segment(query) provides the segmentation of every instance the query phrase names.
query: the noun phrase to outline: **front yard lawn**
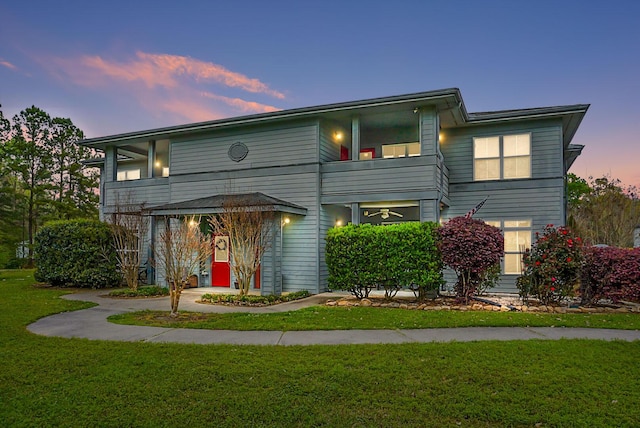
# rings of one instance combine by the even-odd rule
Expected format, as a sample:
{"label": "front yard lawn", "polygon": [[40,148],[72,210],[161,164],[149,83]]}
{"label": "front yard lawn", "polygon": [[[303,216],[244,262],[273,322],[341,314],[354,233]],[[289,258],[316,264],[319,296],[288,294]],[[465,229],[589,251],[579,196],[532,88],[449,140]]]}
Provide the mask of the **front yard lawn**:
{"label": "front yard lawn", "polygon": [[508,426],[640,426],[640,343],[574,340],[383,345],[319,346],[292,347],[132,343],[39,337],[28,332],[25,326],[39,318],[60,311],[79,309],[91,305],[58,299],[63,291],[32,287],[30,272],[0,272],[0,426],[118,426],[306,427],[311,426],[351,427],[461,426],[465,427]]}
{"label": "front yard lawn", "polygon": [[280,313],[229,313],[223,314],[180,312],[178,319],[169,318],[169,311],[142,311],[112,316],[108,319],[115,323],[177,328],[219,329],[224,330],[273,330],[277,331],[310,330],[386,329],[405,329],[491,326],[492,327],[577,327],[623,329],[635,330],[640,329],[640,313],[572,314],[472,311],[424,311],[368,307],[338,307],[316,306],[295,311]]}

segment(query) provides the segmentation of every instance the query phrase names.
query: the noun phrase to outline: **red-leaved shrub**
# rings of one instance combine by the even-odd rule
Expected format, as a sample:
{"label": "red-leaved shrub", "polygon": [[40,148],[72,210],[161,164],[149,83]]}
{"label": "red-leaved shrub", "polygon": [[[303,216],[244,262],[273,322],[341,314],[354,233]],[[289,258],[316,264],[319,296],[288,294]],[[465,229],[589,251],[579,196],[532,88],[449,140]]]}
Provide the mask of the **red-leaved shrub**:
{"label": "red-leaved shrub", "polygon": [[573,295],[579,277],[583,259],[582,252],[583,245],[581,238],[576,236],[571,230],[565,227],[555,227],[549,223],[544,229],[542,234],[536,232],[536,240],[533,244],[531,249],[526,251],[523,260],[525,268],[523,274],[517,282],[521,297],[525,300],[531,295],[537,298],[544,304],[557,303]]}
{"label": "red-leaved shrub", "polygon": [[442,259],[445,264],[456,272],[458,279],[455,287],[457,300],[467,303],[470,297],[474,295],[487,279],[487,274],[495,269],[504,253],[504,240],[501,230],[482,221],[464,217],[455,217],[438,229],[440,237],[438,246],[442,254]]}
{"label": "red-leaved shrub", "polygon": [[582,303],[587,304],[593,303],[600,299],[609,299],[613,301],[628,300],[640,301],[640,248],[594,247],[587,247],[585,251],[585,263],[582,270],[581,281]]}

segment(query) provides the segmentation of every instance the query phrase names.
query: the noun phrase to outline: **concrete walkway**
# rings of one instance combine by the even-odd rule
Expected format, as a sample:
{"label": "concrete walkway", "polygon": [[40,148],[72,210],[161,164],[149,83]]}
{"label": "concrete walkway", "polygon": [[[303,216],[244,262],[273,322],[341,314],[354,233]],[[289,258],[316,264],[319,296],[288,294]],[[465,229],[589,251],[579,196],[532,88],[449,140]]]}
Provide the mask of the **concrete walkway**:
{"label": "concrete walkway", "polygon": [[[66,299],[96,302],[98,306],[82,310],[57,314],[43,318],[27,327],[29,331],[39,335],[99,340],[188,343],[203,344],[273,345],[310,345],[367,344],[468,341],[498,340],[561,339],[587,339],[632,341],[640,339],[640,331],[604,329],[570,328],[554,328],[486,327],[384,330],[288,331],[246,331],[182,329],[112,324],[106,320],[110,315],[142,310],[169,310],[169,297],[145,299],[115,299],[101,296],[105,291],[91,291],[62,296]],[[243,312],[260,313],[284,312],[323,303],[329,298],[340,297],[344,294],[325,293],[305,299],[267,307],[249,308],[199,304],[194,302],[204,292],[197,290],[184,290],[179,309],[189,311],[215,313]]]}

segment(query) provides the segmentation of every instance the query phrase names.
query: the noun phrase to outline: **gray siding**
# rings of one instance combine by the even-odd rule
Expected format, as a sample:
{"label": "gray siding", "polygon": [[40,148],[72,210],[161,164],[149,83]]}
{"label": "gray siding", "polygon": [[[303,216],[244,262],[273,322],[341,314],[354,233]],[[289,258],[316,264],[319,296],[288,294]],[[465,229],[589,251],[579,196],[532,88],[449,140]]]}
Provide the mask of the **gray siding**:
{"label": "gray siding", "polygon": [[106,205],[104,209],[105,213],[111,212],[113,206],[118,198],[122,201],[129,201],[135,204],[143,204],[147,206],[157,205],[169,202],[169,187],[167,178],[158,178],[154,179],[146,179],[116,182],[107,182],[104,186],[106,194],[105,201]]}
{"label": "gray siding", "polygon": [[430,221],[434,222],[438,220],[438,200],[420,200],[420,220],[423,222]]}
{"label": "gray siding", "polygon": [[394,200],[405,199],[402,194],[415,193],[414,197],[407,199],[424,199],[428,198],[427,192],[435,194],[436,190],[436,163],[434,157],[420,156],[420,157],[392,159],[376,159],[368,161],[353,161],[335,162],[322,165],[322,196],[325,203],[382,200]]}
{"label": "gray siding", "polygon": [[420,113],[420,121],[421,119],[420,129],[421,137],[420,135],[421,147],[421,155],[425,156],[434,155],[437,153],[438,131],[438,122],[437,115],[434,108],[423,108]]}
{"label": "gray siding", "polygon": [[473,137],[477,137],[531,132],[532,178],[550,178],[563,176],[562,125],[560,121],[532,121],[525,124],[520,123],[509,125],[477,126],[446,130],[445,139],[441,145],[441,149],[450,172],[449,178],[452,183],[473,182]]}
{"label": "gray siding", "polygon": [[335,226],[336,220],[341,220],[343,224],[349,223],[351,219],[351,211],[348,207],[333,205],[322,205],[320,208],[319,227],[320,225],[319,248],[319,291],[326,291],[328,288],[328,272],[325,255],[326,237],[328,230]]}
{"label": "gray siding", "polygon": [[[292,124],[286,127],[250,130],[213,136],[202,137],[186,140],[176,140],[171,143],[171,164],[170,171],[171,175],[176,175],[203,172],[245,169],[275,166],[292,165],[317,161],[317,150],[318,128],[317,124]],[[242,142],[248,147],[248,153],[245,159],[239,162],[232,161],[228,155],[229,146],[237,142]]]}
{"label": "gray siding", "polygon": [[[487,220],[532,220],[532,233],[540,231],[548,224],[563,225],[565,220],[564,209],[564,199],[562,123],[558,120],[534,120],[512,124],[473,126],[446,131],[441,149],[449,170],[449,194],[450,206],[443,211],[442,216],[446,219],[465,214],[489,195],[487,202],[474,217]],[[489,181],[473,181],[473,137],[483,136],[504,135],[531,132],[531,155],[532,177],[528,179]],[[492,290],[496,292],[517,292],[515,281],[518,275],[502,275],[498,287]],[[445,272],[445,277],[451,287],[456,280],[451,272]]]}
{"label": "gray siding", "polygon": [[[550,224],[560,225],[564,223],[564,203],[563,178],[532,180],[501,182],[487,182],[455,185],[451,185],[451,206],[443,211],[443,219],[447,219],[463,215],[475,206],[487,196],[490,197],[473,218],[489,220],[532,220],[532,234],[542,231],[545,225]],[[518,275],[501,275],[499,286],[491,291],[497,292],[517,292],[515,281]],[[450,281],[455,278],[447,274],[446,280]]]}
{"label": "gray siding", "polygon": [[[333,141],[332,138],[332,134],[337,127],[335,124],[328,122],[322,122],[320,127],[319,138],[319,159],[321,163],[341,160],[340,159],[340,150],[341,144]],[[348,146],[343,141],[342,145]],[[348,138],[345,134],[345,140]]]}

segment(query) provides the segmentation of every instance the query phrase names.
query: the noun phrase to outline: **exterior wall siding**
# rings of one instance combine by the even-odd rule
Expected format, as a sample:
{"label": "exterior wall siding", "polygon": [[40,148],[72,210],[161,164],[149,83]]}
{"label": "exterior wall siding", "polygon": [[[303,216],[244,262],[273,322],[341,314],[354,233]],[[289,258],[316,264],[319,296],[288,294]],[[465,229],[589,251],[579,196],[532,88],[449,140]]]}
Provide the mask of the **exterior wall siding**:
{"label": "exterior wall siding", "polygon": [[104,183],[105,194],[105,202],[104,213],[110,213],[119,197],[121,201],[128,201],[135,204],[143,204],[148,207],[150,206],[162,204],[169,202],[169,182],[167,178],[158,178],[156,179],[147,179]]}
{"label": "exterior wall siding", "polygon": [[[446,131],[446,141],[440,146],[449,170],[449,194],[450,206],[442,212],[444,220],[465,214],[489,195],[488,200],[474,217],[486,220],[532,220],[532,233],[540,231],[548,224],[564,224],[564,191],[562,141],[562,125],[560,121],[544,120],[516,124],[475,126]],[[502,135],[531,132],[531,179],[484,181],[473,181],[473,137],[482,136]],[[502,275],[498,287],[492,291],[507,292],[517,292],[515,281],[518,275]],[[455,281],[455,276],[449,271],[445,276],[451,287]]]}
{"label": "exterior wall siding", "polygon": [[[291,165],[316,161],[317,157],[317,142],[318,128],[316,122],[307,124],[290,124],[286,127],[274,127],[267,129],[246,130],[219,135],[196,137],[189,139],[173,140],[171,146],[171,175],[175,175],[215,171],[233,170]],[[237,142],[242,142],[249,149],[246,158],[238,163],[229,158],[228,153],[230,146]]]}
{"label": "exterior wall siding", "polygon": [[548,121],[530,121],[525,124],[495,125],[476,126],[446,130],[444,142],[440,146],[450,172],[449,179],[452,184],[456,183],[473,182],[473,137],[489,136],[531,132],[531,144],[532,178],[551,178],[563,176],[562,125],[560,121]]}
{"label": "exterior wall siding", "polygon": [[321,123],[319,135],[319,159],[321,163],[335,161],[340,161],[340,148],[341,144],[336,142],[332,141],[332,133],[336,126],[329,122],[326,121]]}
{"label": "exterior wall siding", "polygon": [[370,200],[390,199],[395,200],[404,198],[398,196],[403,193],[426,193],[412,199],[427,198],[426,192],[436,193],[435,175],[436,165],[434,157],[421,156],[421,157],[390,159],[377,159],[366,161],[349,161],[329,163],[322,165],[322,198],[342,199],[340,202],[358,202]]}

